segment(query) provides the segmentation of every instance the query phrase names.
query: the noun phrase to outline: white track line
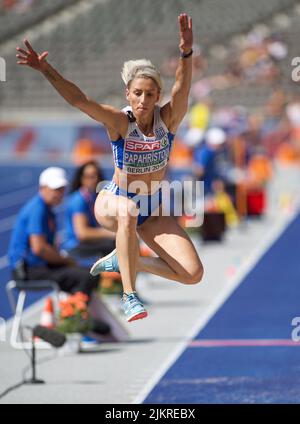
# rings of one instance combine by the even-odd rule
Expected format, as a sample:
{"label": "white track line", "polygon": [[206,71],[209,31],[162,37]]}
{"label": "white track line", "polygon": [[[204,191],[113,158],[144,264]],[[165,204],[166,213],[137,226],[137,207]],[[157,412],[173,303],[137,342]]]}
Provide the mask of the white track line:
{"label": "white track line", "polygon": [[36,185],[33,185],[29,188],[16,190],[11,192],[11,193],[0,195],[0,199],[1,203],[0,206],[0,210],[5,209],[9,207],[14,206],[23,202],[28,199],[29,196],[32,196],[36,189]]}
{"label": "white track line", "polygon": [[280,236],[292,221],[298,213],[298,210],[289,216],[285,216],[279,219],[276,225],[257,247],[238,271],[236,275],[232,280],[229,286],[223,289],[210,305],[203,315],[201,315],[187,335],[186,339],[179,343],[172,353],[168,356],[166,360],[149,381],[144,388],[134,400],[131,404],[141,404],[147,397],[157,383],[166,372],[175,362],[183,352],[191,343],[200,330],[204,328],[207,323],[224,303],[227,299],[239,285],[263,255],[274,243]]}
{"label": "white track line", "polygon": [[8,259],[7,255],[0,257],[0,270],[3,269],[4,269],[8,266],[9,262],[8,264]]}
{"label": "white track line", "polygon": [[17,214],[11,216],[0,220],[0,233],[6,232],[7,231],[13,228],[13,226],[17,217]]}
{"label": "white track line", "polygon": [[[1,219],[0,222],[0,234],[12,229],[15,223],[18,216],[18,214],[16,214],[9,217]],[[65,207],[64,203],[56,208],[56,213],[59,214],[63,212],[65,208]]]}

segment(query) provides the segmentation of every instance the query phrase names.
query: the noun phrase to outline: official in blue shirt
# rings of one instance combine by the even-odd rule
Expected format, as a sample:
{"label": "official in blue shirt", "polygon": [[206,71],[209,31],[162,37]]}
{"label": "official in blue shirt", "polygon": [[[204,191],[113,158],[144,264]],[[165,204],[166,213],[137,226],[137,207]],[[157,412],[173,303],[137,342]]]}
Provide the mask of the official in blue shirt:
{"label": "official in blue shirt", "polygon": [[218,165],[218,159],[220,150],[223,146],[226,140],[226,136],[224,131],[219,128],[210,128],[205,135],[205,141],[201,145],[196,147],[194,151],[194,168],[196,177],[204,182],[204,191],[205,195],[212,193],[212,185],[213,181],[221,178],[220,172]]}
{"label": "official in blue shirt", "polygon": [[66,212],[65,239],[63,245],[70,255],[80,258],[105,256],[115,248],[115,234],[105,229],[100,227],[95,218],[94,211],[94,206],[97,195],[96,190],[98,183],[103,180],[101,171],[96,162],[89,161],[77,169],[71,187],[71,194],[68,196],[66,204]]}
{"label": "official in blue shirt", "polygon": [[49,279],[57,282],[62,290],[68,292],[73,292],[80,291],[89,295],[98,282],[98,278],[92,278],[87,269],[76,266],[74,260],[67,257],[62,256],[55,245],[56,225],[56,219],[52,208],[58,205],[62,202],[67,182],[65,171],[63,169],[55,167],[50,167],[42,172],[39,179],[39,193],[29,200],[21,210],[19,214],[11,237],[8,254],[10,265],[13,273],[13,277],[17,279],[28,279],[32,280]]}

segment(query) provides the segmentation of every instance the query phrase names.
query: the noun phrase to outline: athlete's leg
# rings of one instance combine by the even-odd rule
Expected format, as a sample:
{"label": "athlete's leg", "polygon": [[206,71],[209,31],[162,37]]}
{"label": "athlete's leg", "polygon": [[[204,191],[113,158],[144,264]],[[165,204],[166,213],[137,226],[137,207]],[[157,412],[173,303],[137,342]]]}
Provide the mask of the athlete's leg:
{"label": "athlete's leg", "polygon": [[138,210],[134,201],[123,196],[118,196],[107,191],[102,191],[98,196],[95,205],[95,215],[98,222],[106,228],[116,232],[116,244],[119,266],[122,277],[123,288],[125,293],[130,293],[135,291],[135,286],[137,269],[138,255],[138,241],[136,231]]}
{"label": "athlete's leg", "polygon": [[[202,279],[203,271],[203,266],[193,245],[190,239],[186,233],[177,223],[173,217],[163,216],[150,216],[142,225],[137,228],[138,233],[148,246],[152,248],[159,258],[151,258],[139,257],[139,252],[136,234],[131,232],[131,240],[132,244],[127,243],[125,250],[130,252],[138,261],[135,261],[136,267],[134,271],[130,270],[129,261],[126,261],[125,270],[127,277],[125,281],[124,291],[129,290],[135,290],[135,278],[130,277],[133,273],[135,276],[137,271],[149,272],[176,281],[187,284],[193,284],[198,282]],[[120,202],[116,201],[119,197],[110,193],[98,196],[96,203],[95,214],[98,222],[106,228],[118,232],[118,218],[111,215],[117,215],[117,209]],[[121,238],[120,249],[124,245],[123,241],[124,235]],[[118,248],[118,259],[122,258]],[[108,216],[104,216],[105,210],[108,210]],[[127,225],[129,232],[131,226]],[[124,268],[120,263],[120,268]],[[121,271],[123,279],[123,269]],[[135,246],[135,250],[131,247]]]}
{"label": "athlete's leg", "polygon": [[142,271],[151,273],[186,284],[194,284],[201,281],[203,274],[203,267],[200,259],[190,238],[173,217],[165,216],[150,216],[143,224],[137,228],[138,233],[148,246],[159,256],[158,258],[140,257],[138,264],[138,271]]}
{"label": "athlete's leg", "polygon": [[116,244],[119,266],[122,277],[124,292],[129,293],[135,291],[135,287],[138,257],[136,253],[138,245],[138,241],[136,231],[138,210],[134,201],[121,196],[119,197],[118,218],[118,228],[116,236]]}

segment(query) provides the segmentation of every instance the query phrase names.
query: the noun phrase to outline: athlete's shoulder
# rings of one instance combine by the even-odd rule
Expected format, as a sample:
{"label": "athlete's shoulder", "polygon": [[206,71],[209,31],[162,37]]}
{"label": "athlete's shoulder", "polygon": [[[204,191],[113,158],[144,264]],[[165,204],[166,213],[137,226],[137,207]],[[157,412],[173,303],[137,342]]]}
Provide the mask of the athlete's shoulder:
{"label": "athlete's shoulder", "polygon": [[46,204],[40,195],[41,194],[37,194],[29,200],[28,201],[23,207],[21,211],[26,214],[26,213],[30,214],[34,212],[35,211],[42,212],[47,210],[47,206]]}
{"label": "athlete's shoulder", "polygon": [[157,112],[158,120],[159,124],[163,126],[166,132],[171,132],[169,128],[170,124],[170,116],[168,107],[166,107],[167,105],[162,106],[164,107],[160,107],[158,104],[157,107]]}
{"label": "athlete's shoulder", "polygon": [[128,126],[130,122],[129,121],[128,116],[126,112],[128,107],[125,107],[120,110],[119,110],[124,118],[124,123],[122,118],[122,125],[120,133],[119,131],[118,131],[114,128],[106,126],[106,128],[109,138],[111,142],[121,141],[125,138],[128,131]]}

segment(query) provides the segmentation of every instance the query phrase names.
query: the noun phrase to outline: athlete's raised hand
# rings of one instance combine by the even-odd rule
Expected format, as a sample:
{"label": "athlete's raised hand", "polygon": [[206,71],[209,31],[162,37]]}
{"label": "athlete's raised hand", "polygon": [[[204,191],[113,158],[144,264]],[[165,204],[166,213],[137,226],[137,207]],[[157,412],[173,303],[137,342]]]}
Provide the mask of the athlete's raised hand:
{"label": "athlete's raised hand", "polygon": [[192,18],[186,14],[185,13],[178,15],[179,28],[179,32],[180,40],[179,47],[182,52],[187,53],[191,51],[193,44],[193,37],[192,22]]}
{"label": "athlete's raised hand", "polygon": [[46,57],[48,56],[48,52],[43,52],[43,53],[39,55],[36,53],[27,39],[24,39],[24,43],[27,48],[27,50],[22,49],[24,48],[17,47],[16,50],[20,53],[16,54],[16,56],[19,60],[16,62],[20,65],[26,65],[31,67],[39,71],[43,71],[43,70],[47,64]]}

